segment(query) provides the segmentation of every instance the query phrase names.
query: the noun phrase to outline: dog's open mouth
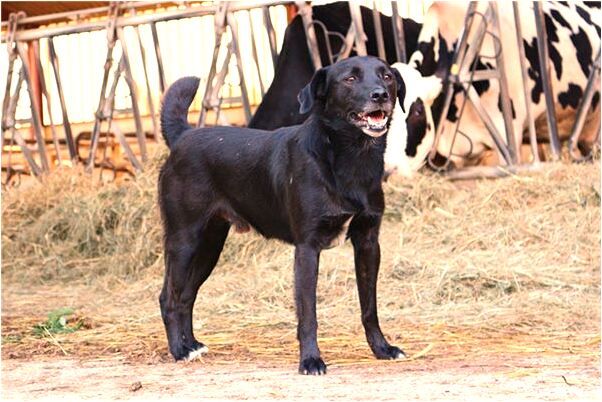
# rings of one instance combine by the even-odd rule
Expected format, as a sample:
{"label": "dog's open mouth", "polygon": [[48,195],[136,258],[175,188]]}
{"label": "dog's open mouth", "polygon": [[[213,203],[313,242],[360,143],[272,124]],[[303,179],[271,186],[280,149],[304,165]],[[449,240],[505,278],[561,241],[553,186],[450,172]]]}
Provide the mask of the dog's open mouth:
{"label": "dog's open mouth", "polygon": [[361,128],[364,133],[373,137],[380,137],[386,132],[387,128],[388,117],[384,110],[375,110],[368,112],[352,112],[348,115],[350,119],[357,127]]}

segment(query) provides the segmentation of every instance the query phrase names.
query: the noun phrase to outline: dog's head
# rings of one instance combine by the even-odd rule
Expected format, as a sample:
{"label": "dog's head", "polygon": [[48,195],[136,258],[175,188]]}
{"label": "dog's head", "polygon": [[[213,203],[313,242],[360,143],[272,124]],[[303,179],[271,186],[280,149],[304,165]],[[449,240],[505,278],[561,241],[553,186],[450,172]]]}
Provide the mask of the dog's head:
{"label": "dog's head", "polygon": [[403,109],[403,101],[405,97],[405,84],[398,71],[376,57],[365,56],[345,59],[330,66],[319,69],[314,75],[310,83],[299,92],[300,113],[306,113],[311,110],[328,121],[340,123],[344,122],[361,130],[364,134],[374,137],[379,137],[387,132],[397,97]]}

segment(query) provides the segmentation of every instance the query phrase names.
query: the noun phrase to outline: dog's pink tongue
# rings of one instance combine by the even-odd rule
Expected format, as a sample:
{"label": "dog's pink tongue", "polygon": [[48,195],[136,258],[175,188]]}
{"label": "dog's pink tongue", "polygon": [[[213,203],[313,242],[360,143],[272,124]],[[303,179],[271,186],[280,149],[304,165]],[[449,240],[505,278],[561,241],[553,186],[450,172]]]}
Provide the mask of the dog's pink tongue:
{"label": "dog's pink tongue", "polygon": [[379,125],[383,123],[384,119],[384,114],[381,112],[375,112],[377,113],[368,114],[367,117],[369,124],[374,125]]}

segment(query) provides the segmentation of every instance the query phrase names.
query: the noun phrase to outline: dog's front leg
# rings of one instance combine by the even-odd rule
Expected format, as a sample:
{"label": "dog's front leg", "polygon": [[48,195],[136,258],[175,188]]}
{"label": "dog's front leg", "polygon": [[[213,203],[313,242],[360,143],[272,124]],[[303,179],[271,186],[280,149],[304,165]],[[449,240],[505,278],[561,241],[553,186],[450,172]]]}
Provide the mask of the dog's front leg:
{"label": "dog's front leg", "polygon": [[351,235],[354,251],[356,278],[360,301],[362,322],[368,343],[376,357],[380,359],[398,359],[406,357],[402,350],[389,344],[384,337],[379,325],[377,310],[377,280],[380,262],[380,248],[378,238],[379,222],[372,222],[368,220],[363,222],[359,221],[352,227]]}
{"label": "dog's front leg", "polygon": [[294,273],[295,281],[295,297],[298,320],[298,328],[297,335],[300,346],[300,358],[299,373],[304,374],[320,375],[326,373],[326,366],[320,357],[320,353],[317,342],[316,292],[320,250],[314,247],[302,244],[296,246],[295,253]]}

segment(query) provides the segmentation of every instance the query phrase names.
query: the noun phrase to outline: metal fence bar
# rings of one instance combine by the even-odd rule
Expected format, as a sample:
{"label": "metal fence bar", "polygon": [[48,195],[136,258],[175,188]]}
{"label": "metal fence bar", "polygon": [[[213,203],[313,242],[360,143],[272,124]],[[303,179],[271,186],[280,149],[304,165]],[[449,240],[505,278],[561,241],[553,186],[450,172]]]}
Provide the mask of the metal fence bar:
{"label": "metal fence bar", "polygon": [[392,24],[397,61],[404,63],[408,62],[407,61],[407,57],[405,43],[405,34],[403,28],[403,19],[399,16],[398,7],[397,1],[391,1],[392,15]]}
{"label": "metal fence bar", "polygon": [[[52,139],[56,154],[56,156],[59,166],[62,164],[62,160],[60,146],[58,136],[53,119],[52,112],[52,102],[49,94],[47,88],[44,75],[43,68],[40,57],[39,46],[39,40],[31,43],[33,47],[34,57],[37,68],[39,83],[40,81],[40,87],[42,94],[46,99],[46,104],[50,126],[51,133]],[[42,109],[39,110],[43,113]]]}
{"label": "metal fence bar", "polygon": [[[159,139],[159,132],[157,118],[151,93],[151,88],[149,80],[147,64],[145,47],[144,47],[140,33],[139,26],[135,26],[134,29],[136,34],[138,45],[140,52],[143,69],[144,80],[147,92],[147,96],[146,96],[153,129],[153,135],[155,140],[158,141]],[[136,13],[133,8],[131,12]]]}
{"label": "metal fence bar", "polygon": [[251,38],[252,55],[253,59],[256,69],[258,77],[259,87],[260,85],[260,91],[262,98],[265,94],[265,90],[260,67],[258,54],[257,47],[255,40],[255,32],[253,24],[252,16],[250,11],[247,12],[248,16]]}
{"label": "metal fence bar", "polygon": [[53,69],[62,114],[62,118],[65,136],[70,158],[73,163],[77,163],[77,153],[69,120],[60,75],[59,62],[54,45],[53,38],[48,38],[48,46],[49,56]]}
{"label": "metal fence bar", "polygon": [[16,42],[16,48],[22,63],[22,69],[30,100],[31,117],[32,127],[36,138],[39,156],[43,172],[50,172],[49,164],[41,122],[41,119],[38,112],[40,109],[33,91],[31,76],[31,72],[26,51],[22,42]]}
{"label": "metal fence bar", "polygon": [[382,29],[382,25],[380,16],[380,12],[377,9],[376,5],[376,1],[373,1],[373,6],[372,13],[374,26],[377,45],[379,59],[380,58],[383,60],[387,60]]}
{"label": "metal fence bar", "polygon": [[357,55],[362,56],[368,55],[367,54],[366,44],[367,38],[364,32],[363,25],[362,16],[360,7],[359,3],[353,2],[349,2],[349,7],[351,18],[352,23],[355,28],[355,50]]}
{"label": "metal fence bar", "polygon": [[105,109],[106,103],[106,91],[110,71],[113,61],[113,57],[112,56],[115,44],[115,26],[117,21],[118,11],[114,2],[112,4],[109,10],[108,20],[106,24],[107,36],[107,53],[104,66],[104,71],[100,94],[98,107],[96,112],[94,126],[91,134],[88,160],[86,164],[86,172],[92,172],[95,164],[95,156],[100,135],[102,122],[106,119]]}
{"label": "metal fence bar", "polygon": [[550,72],[551,68],[549,61],[548,41],[546,29],[544,23],[544,17],[541,3],[536,0],[533,4],[537,35],[536,34],[541,77],[546,105],[546,112],[547,122],[550,140],[550,147],[552,154],[552,159],[557,161],[560,157],[561,147],[558,135],[557,121],[555,113],[554,98]]}
{"label": "metal fence bar", "polygon": [[252,117],[249,98],[244,76],[243,65],[239,47],[239,39],[237,22],[232,12],[228,10],[227,15],[227,22],[230,27],[232,38],[232,44],[239,75],[242,100],[247,125],[249,123]]}
{"label": "metal fence bar", "polygon": [[161,93],[164,93],[166,89],[166,85],[164,69],[162,59],[160,47],[156,25],[154,22],[150,23],[150,24],[153,41],[154,46],[157,65],[158,69],[159,81]]}
{"label": "metal fence bar", "polygon": [[146,144],[146,136],[142,125],[141,116],[139,109],[137,91],[136,85],[132,75],[127,47],[123,32],[123,28],[117,28],[116,30],[117,36],[121,44],[122,52],[123,67],[124,77],[130,91],[130,95],[136,130],[136,134],[140,151],[142,161],[144,162],[148,159]]}
{"label": "metal fence bar", "polygon": [[534,163],[540,163],[537,139],[535,128],[534,119],[532,113],[532,108],[529,93],[526,83],[530,81],[525,63],[526,58],[522,32],[519,7],[517,2],[513,2],[513,10],[516,29],[517,46],[519,51],[519,61],[521,70],[521,74],[523,82],[523,94],[525,105],[526,116],[528,124],[529,137],[530,145]]}
{"label": "metal fence bar", "polygon": [[134,167],[137,172],[141,172],[143,170],[143,166],[138,160],[128,143],[122,132],[116,124],[113,124],[113,117],[115,109],[114,106],[114,102],[116,91],[120,76],[123,74],[125,67],[125,59],[122,58],[117,69],[114,74],[114,78],[105,102],[105,106],[108,106],[108,115],[103,116],[107,119],[107,139],[108,139],[113,128],[113,131],[130,162]]}
{"label": "metal fence bar", "polygon": [[[11,98],[6,103],[6,108],[3,108],[3,138],[5,130],[10,130],[12,137],[20,147],[24,157],[28,163],[34,176],[39,176],[44,172],[42,170],[35,160],[31,151],[19,131],[14,127],[15,120],[16,108],[22,84],[24,80],[24,70],[20,69],[19,75],[14,94],[10,97],[10,86],[8,92],[5,95],[5,102],[8,96]],[[12,77],[12,71],[9,76],[8,83],[9,87],[11,82],[10,77]]]}
{"label": "metal fence bar", "polygon": [[[226,23],[225,21],[226,15],[226,4],[219,9],[214,16],[215,40],[212,60],[206,83],[206,86],[197,125],[199,127],[203,127],[205,126],[207,114],[209,109],[212,108],[213,80],[215,76],[217,68],[217,63],[223,35],[226,29],[225,27]],[[227,60],[229,62],[230,53],[228,51]]]}
{"label": "metal fence bar", "polygon": [[[167,21],[176,19],[197,17],[215,14],[218,9],[218,5],[201,5],[199,6],[190,6],[185,9],[164,11],[151,14],[141,14],[134,16],[120,18],[117,23],[117,27],[131,26]],[[99,20],[73,25],[50,27],[19,31],[15,36],[15,40],[20,41],[26,41],[55,36],[86,32],[97,31],[106,29],[106,20]],[[294,3],[291,1],[234,1],[229,3],[229,9],[233,12],[268,6],[284,5]],[[3,43],[6,39],[6,35],[2,35],[1,40]],[[70,15],[77,16],[78,12],[72,12]]]}
{"label": "metal fence bar", "polygon": [[298,14],[301,15],[302,21],[304,26],[304,30],[306,34],[306,40],[311,59],[315,70],[317,70],[322,67],[322,64],[318,47],[316,35],[314,25],[312,22],[312,10],[311,6],[307,4],[303,1],[297,1],[296,4],[298,8]]}
{"label": "metal fence bar", "polygon": [[576,161],[582,161],[592,157],[590,155],[583,155],[580,157],[576,156],[576,149],[579,137],[582,132],[588,110],[590,109],[594,93],[598,90],[596,87],[600,77],[600,49],[599,49],[595,60],[592,66],[588,79],[587,85],[585,89],[583,98],[579,107],[571,132],[569,139],[569,153],[571,158]]}
{"label": "metal fence bar", "polygon": [[512,164],[520,163],[520,154],[518,151],[518,146],[514,133],[511,102],[509,94],[508,85],[505,67],[501,37],[501,33],[499,21],[499,14],[496,2],[492,1],[489,5],[491,12],[491,21],[493,26],[493,30],[496,36],[492,36],[493,41],[496,54],[496,68],[499,73],[498,81],[500,85],[500,93],[503,119],[506,135],[506,140],[507,148]]}
{"label": "metal fence bar", "polygon": [[276,68],[278,56],[277,48],[277,44],[275,31],[272,22],[270,13],[268,5],[262,8],[264,24],[266,29],[267,34],[273,63],[274,69]]}

